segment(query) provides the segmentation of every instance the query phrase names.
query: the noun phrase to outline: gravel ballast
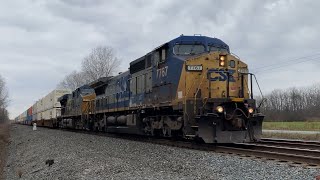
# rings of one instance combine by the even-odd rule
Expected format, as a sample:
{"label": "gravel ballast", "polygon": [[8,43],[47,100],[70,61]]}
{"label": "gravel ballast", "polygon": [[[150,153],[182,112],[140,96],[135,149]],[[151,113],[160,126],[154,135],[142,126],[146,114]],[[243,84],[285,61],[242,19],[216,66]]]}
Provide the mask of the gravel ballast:
{"label": "gravel ballast", "polygon": [[287,164],[279,164],[274,161],[267,161],[257,160],[230,155],[186,149],[133,141],[117,138],[106,137],[38,127],[38,131],[32,131],[32,127],[20,125],[12,125],[9,149],[9,155],[4,172],[6,179],[23,179],[123,179],[233,179],[313,179],[320,174],[320,169],[309,169],[301,166],[293,167]]}

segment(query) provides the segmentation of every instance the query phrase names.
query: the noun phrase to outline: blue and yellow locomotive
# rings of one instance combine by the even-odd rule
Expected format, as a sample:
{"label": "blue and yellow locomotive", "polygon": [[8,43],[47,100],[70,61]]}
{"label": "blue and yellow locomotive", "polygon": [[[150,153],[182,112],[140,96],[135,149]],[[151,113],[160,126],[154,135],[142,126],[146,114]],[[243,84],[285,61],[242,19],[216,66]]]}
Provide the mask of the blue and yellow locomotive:
{"label": "blue and yellow locomotive", "polygon": [[80,118],[74,119],[74,121],[82,121],[82,123],[75,122],[71,124],[83,124],[82,128],[86,128],[109,132],[141,134],[145,135],[171,137],[180,137],[188,139],[200,139],[207,143],[220,143],[247,142],[259,140],[262,133],[262,126],[263,116],[256,110],[256,102],[252,94],[252,75],[248,73],[248,66],[237,57],[231,54],[229,46],[219,39],[203,36],[186,36],[182,35],[160,46],[144,56],[130,63],[129,70],[113,77],[104,77],[88,85],[95,90],[95,98],[90,100],[92,109],[86,114],[82,113]]}

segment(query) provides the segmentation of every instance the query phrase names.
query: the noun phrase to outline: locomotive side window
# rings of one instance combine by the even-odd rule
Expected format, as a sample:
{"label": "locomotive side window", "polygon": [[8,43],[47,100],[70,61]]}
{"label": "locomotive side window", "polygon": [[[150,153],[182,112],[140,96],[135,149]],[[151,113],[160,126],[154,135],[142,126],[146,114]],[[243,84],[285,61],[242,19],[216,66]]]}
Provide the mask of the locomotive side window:
{"label": "locomotive side window", "polygon": [[166,49],[162,49],[161,52],[161,61],[159,62],[164,62],[166,59]]}
{"label": "locomotive side window", "polygon": [[153,54],[154,65],[156,65],[157,66],[160,61],[160,55],[159,51],[155,51]]}
{"label": "locomotive side window", "polygon": [[148,56],[147,54],[146,61],[146,68],[151,67],[151,60],[152,58],[150,53]]}
{"label": "locomotive side window", "polygon": [[235,68],[235,61],[233,60],[232,59],[229,63],[229,65],[231,68]]}

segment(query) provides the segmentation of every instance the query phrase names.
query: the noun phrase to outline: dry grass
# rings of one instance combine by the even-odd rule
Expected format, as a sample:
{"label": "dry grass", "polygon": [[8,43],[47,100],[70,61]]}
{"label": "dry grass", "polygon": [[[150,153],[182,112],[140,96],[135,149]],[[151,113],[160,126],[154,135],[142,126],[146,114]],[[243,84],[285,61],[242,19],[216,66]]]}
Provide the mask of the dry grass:
{"label": "dry grass", "polygon": [[320,129],[320,121],[315,122],[311,122],[307,121],[305,122],[299,121],[301,122],[263,122],[263,129],[270,130],[288,130],[305,131],[319,131]]}
{"label": "dry grass", "polygon": [[8,144],[9,140],[9,125],[7,124],[0,124],[0,179],[3,179],[3,169],[6,163],[7,153],[7,148],[6,148]]}
{"label": "dry grass", "polygon": [[305,134],[289,133],[269,133],[271,132],[266,133],[264,132],[262,136],[264,138],[272,138],[289,139],[293,139],[304,140],[319,141],[320,139],[320,134]]}

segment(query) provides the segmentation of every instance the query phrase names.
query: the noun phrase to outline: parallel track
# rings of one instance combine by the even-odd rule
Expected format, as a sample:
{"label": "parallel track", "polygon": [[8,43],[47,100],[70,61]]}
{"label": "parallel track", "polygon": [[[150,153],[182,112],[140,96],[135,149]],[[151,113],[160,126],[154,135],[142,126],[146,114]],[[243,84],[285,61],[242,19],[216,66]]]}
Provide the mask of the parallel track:
{"label": "parallel track", "polygon": [[307,149],[320,150],[320,141],[305,141],[297,140],[279,139],[269,139],[265,138],[260,140],[262,141],[258,143],[262,144],[276,146],[292,147],[293,148]]}
{"label": "parallel track", "polygon": [[180,141],[160,140],[162,141],[152,139],[151,143],[187,148],[201,150],[219,152],[217,153],[232,154],[259,159],[271,160],[284,163],[288,163],[291,165],[301,165],[312,168],[320,168],[320,151],[318,150],[301,149],[295,148],[277,147],[273,146],[269,146],[257,144],[250,144],[242,143],[223,145],[198,144],[191,142]]}

